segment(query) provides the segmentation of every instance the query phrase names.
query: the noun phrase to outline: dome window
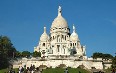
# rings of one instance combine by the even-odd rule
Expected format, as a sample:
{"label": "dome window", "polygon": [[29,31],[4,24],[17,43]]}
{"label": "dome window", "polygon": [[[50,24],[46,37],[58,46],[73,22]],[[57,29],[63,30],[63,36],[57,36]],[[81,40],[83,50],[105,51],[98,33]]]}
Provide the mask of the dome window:
{"label": "dome window", "polygon": [[43,43],[43,46],[45,46],[45,43]]}
{"label": "dome window", "polygon": [[59,29],[61,29],[60,27]]}
{"label": "dome window", "polygon": [[63,38],[64,38],[63,34],[62,37]]}
{"label": "dome window", "polygon": [[66,41],[66,37],[65,35],[65,39]]}
{"label": "dome window", "polygon": [[74,47],[74,42],[73,45]]}
{"label": "dome window", "polygon": [[70,43],[70,46],[72,46],[72,43]]}
{"label": "dome window", "polygon": [[54,47],[54,45],[51,46]]}
{"label": "dome window", "polygon": [[54,35],[53,38],[54,40]]}

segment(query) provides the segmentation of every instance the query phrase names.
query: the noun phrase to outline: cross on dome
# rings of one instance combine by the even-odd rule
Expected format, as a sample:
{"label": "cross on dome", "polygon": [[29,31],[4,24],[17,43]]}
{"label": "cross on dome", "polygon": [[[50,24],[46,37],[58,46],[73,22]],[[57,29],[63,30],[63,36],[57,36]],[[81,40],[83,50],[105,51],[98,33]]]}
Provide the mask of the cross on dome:
{"label": "cross on dome", "polygon": [[54,20],[52,23],[51,28],[55,28],[53,27],[57,28],[55,27],[59,28],[61,27],[64,28],[68,28],[68,25],[66,20],[64,20],[66,19],[62,17],[62,9],[60,5],[58,8],[58,15]]}
{"label": "cross on dome", "polygon": [[46,27],[44,27],[44,33],[46,33]]}
{"label": "cross on dome", "polygon": [[62,15],[61,14],[62,9],[61,6],[59,6],[58,11],[58,16]]}
{"label": "cross on dome", "polygon": [[75,32],[75,27],[73,23],[73,32]]}

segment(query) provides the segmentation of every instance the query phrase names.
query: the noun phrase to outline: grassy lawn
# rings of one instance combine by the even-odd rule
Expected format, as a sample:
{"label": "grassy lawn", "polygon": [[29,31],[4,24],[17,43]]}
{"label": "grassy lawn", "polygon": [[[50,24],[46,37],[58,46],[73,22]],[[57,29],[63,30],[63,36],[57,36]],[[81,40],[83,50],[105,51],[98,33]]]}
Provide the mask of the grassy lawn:
{"label": "grassy lawn", "polygon": [[[64,73],[65,69],[63,68],[51,68],[47,69],[44,69],[42,73]],[[82,73],[91,73],[83,69],[77,68],[68,68],[69,73],[79,73],[79,71]],[[3,73],[8,72],[8,69],[2,69],[1,71],[0,69],[0,73]],[[18,69],[14,69],[16,73],[18,72]]]}
{"label": "grassy lawn", "polygon": [[[8,71],[8,69],[2,69],[1,71],[0,69],[0,73],[5,73],[6,72],[7,73]],[[17,67],[16,69],[14,69],[16,73],[18,72],[18,71]]]}
{"label": "grassy lawn", "polygon": [[[42,73],[64,73],[65,69],[63,68],[47,68],[49,69],[44,69]],[[82,73],[91,73],[89,71],[79,68],[68,68],[69,73],[79,73],[79,71]],[[7,73],[8,71],[8,69],[2,69],[1,71],[0,69],[0,73],[5,73],[6,72]],[[104,69],[105,73],[110,73],[111,72],[111,68],[105,70]],[[16,73],[18,72],[18,71],[17,67],[16,69],[14,69]]]}
{"label": "grassy lawn", "polygon": [[[49,69],[42,70],[44,71],[41,73],[64,73],[65,69],[61,68],[51,68]],[[79,73],[79,71],[82,73],[91,73],[83,69],[77,68],[68,68],[69,73]]]}
{"label": "grassy lawn", "polygon": [[[64,70],[66,69],[60,68],[50,68],[48,69],[44,69],[42,73],[64,73]],[[79,73],[79,71],[82,73],[91,73],[83,69],[77,68],[68,68],[69,73]],[[3,73],[8,72],[8,69],[2,69],[1,71],[0,69],[0,73]],[[18,72],[18,69],[14,69],[16,73]]]}

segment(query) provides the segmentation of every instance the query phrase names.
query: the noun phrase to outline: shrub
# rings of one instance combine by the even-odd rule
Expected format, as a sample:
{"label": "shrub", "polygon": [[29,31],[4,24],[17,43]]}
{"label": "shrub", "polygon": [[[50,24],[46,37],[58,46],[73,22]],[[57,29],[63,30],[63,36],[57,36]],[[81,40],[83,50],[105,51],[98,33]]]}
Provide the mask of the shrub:
{"label": "shrub", "polygon": [[66,65],[65,64],[61,64],[57,66],[60,68],[66,68]]}
{"label": "shrub", "polygon": [[46,69],[48,67],[45,65],[40,65],[39,68]]}

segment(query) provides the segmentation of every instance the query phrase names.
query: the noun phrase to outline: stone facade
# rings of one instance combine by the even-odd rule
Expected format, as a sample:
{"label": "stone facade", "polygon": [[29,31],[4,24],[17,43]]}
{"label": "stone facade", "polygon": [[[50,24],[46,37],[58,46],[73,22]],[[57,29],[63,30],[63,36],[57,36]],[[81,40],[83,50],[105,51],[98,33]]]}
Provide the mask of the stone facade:
{"label": "stone facade", "polygon": [[34,51],[41,52],[43,58],[44,57],[50,57],[48,58],[55,56],[55,57],[58,56],[69,56],[74,55],[79,58],[82,57],[86,56],[86,53],[85,46],[82,46],[80,43],[80,41],[78,35],[75,30],[76,30],[75,26],[73,24],[73,31],[74,32],[70,33],[70,29],[66,20],[65,21],[65,17],[64,19],[62,15],[62,10],[60,6],[59,5],[58,11],[58,15],[54,20],[52,23],[50,30],[49,36],[46,32],[46,27],[44,27],[44,31],[40,38],[39,45],[38,43],[37,47],[34,47]]}
{"label": "stone facade", "polygon": [[80,61],[71,59],[67,59],[63,60],[65,59],[61,60],[49,60],[41,61],[41,59],[33,58],[29,59],[25,58],[20,59],[22,60],[16,61],[14,63],[13,68],[18,68],[20,66],[24,67],[25,64],[27,66],[25,67],[30,67],[31,65],[35,65],[35,67],[39,67],[40,65],[44,65],[48,67],[49,69],[50,67],[54,68],[58,67],[61,63],[62,64],[66,65],[66,67],[76,68],[83,65],[84,67],[84,68],[88,69],[92,69],[92,67],[98,69],[103,69],[103,65],[102,61],[96,62],[98,61],[94,62],[89,60],[84,60]]}

